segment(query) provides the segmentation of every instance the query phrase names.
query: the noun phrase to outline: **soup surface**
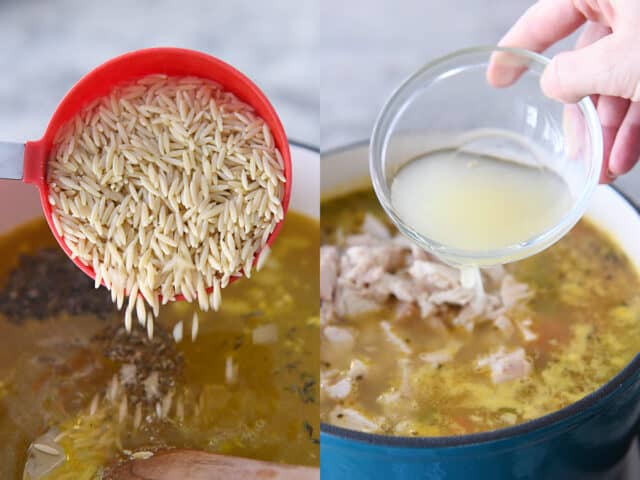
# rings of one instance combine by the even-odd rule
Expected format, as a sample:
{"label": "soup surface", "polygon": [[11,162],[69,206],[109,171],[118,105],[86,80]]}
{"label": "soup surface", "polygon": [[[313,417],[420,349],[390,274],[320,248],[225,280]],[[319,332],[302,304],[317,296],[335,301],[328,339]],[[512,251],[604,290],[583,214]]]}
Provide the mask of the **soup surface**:
{"label": "soup surface", "polygon": [[[318,222],[291,211],[262,271],[227,287],[221,311],[205,313],[182,301],[163,307],[151,342],[138,324],[130,336],[123,331],[121,314],[116,312],[105,289],[98,289],[57,250],[43,220],[28,224],[0,239],[3,254],[0,270],[5,289],[0,288],[0,334],[4,342],[0,354],[0,442],[4,447],[0,456],[0,479],[21,479],[26,462],[39,479],[100,479],[105,466],[145,451],[168,447],[182,447],[285,463],[317,465],[319,461],[319,434],[318,253]],[[74,290],[58,284],[69,282],[44,281],[60,274],[65,265],[72,265]],[[59,457],[67,460],[46,475],[40,474]],[[163,325],[172,327],[182,320],[182,334]],[[194,311],[199,315],[197,331],[192,328]],[[17,299],[21,309],[9,307],[11,298]],[[78,300],[61,299],[61,294]]]}
{"label": "soup surface", "polygon": [[592,392],[621,370],[640,349],[640,284],[637,273],[620,249],[593,225],[583,219],[565,238],[544,252],[523,261],[482,272],[486,291],[462,288],[457,272],[408,243],[388,222],[371,190],[364,190],[324,201],[321,210],[321,421],[361,431],[407,436],[446,436],[490,430],[530,420],[566,406]]}

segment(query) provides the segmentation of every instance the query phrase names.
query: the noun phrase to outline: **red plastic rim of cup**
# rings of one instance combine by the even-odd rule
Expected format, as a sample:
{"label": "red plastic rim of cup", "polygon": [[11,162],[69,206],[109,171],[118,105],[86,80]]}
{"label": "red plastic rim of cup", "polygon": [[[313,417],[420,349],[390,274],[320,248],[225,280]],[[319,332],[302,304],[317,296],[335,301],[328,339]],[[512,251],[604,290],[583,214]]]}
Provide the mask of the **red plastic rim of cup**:
{"label": "red plastic rim of cup", "polygon": [[[53,234],[62,249],[85,274],[95,279],[95,273],[92,267],[81,262],[77,257],[73,258],[71,251],[57,231],[52,221],[52,208],[48,201],[49,187],[46,180],[47,164],[54,138],[59,129],[86,105],[97,98],[108,94],[116,85],[152,74],[165,74],[171,76],[194,76],[213,80],[251,106],[270,128],[276,146],[279,150],[284,161],[285,188],[282,200],[283,210],[286,215],[288,209],[291,191],[292,173],[290,148],[283,126],[275,110],[263,92],[246,76],[230,65],[212,56],[201,52],[185,49],[169,47],[161,47],[133,51],[114,58],[93,69],[76,83],[61,101],[48,124],[45,134],[40,140],[26,142],[24,159],[23,182],[33,184],[39,189],[41,205],[46,219]],[[280,221],[267,240],[267,245],[271,246],[281,229],[284,221]],[[176,295],[175,300],[185,299],[182,295]],[[254,266],[260,253],[256,252]],[[241,277],[231,277],[231,282]],[[206,291],[211,292],[212,286]]]}

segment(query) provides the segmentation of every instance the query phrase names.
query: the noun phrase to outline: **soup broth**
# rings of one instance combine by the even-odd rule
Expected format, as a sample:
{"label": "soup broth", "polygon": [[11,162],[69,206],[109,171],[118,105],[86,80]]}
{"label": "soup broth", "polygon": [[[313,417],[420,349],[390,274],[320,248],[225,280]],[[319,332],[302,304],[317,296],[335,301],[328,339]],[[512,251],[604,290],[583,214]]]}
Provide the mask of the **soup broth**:
{"label": "soup broth", "polygon": [[[0,354],[0,424],[0,478],[21,480],[29,445],[48,431],[63,450],[66,461],[42,479],[97,479],[106,466],[142,450],[151,451],[166,447],[181,447],[277,462],[307,465],[319,464],[318,327],[318,234],[318,222],[295,212],[289,212],[281,233],[262,271],[227,287],[220,311],[205,313],[182,301],[162,307],[152,345],[141,326],[135,325],[133,335],[123,335],[122,317],[111,305],[105,319],[94,314],[64,312],[42,318],[9,319],[6,315],[0,318],[0,334],[4,341]],[[0,263],[0,274],[5,280],[19,264],[19,254],[32,255],[55,244],[43,219],[22,227],[0,239],[4,255]],[[173,326],[182,321],[182,341],[175,343]],[[191,324],[194,311],[199,315],[197,332]],[[146,383],[136,391],[136,381]],[[88,280],[78,270],[79,280]],[[100,295],[102,288],[89,294]],[[40,454],[32,448],[31,456]],[[90,280],[85,288],[93,289]]]}
{"label": "soup broth", "polygon": [[[321,336],[321,418],[325,422],[357,430],[401,436],[448,436],[491,430],[531,420],[576,402],[612,378],[640,351],[640,284],[636,271],[616,244],[587,220],[582,220],[567,236],[547,250],[525,260],[483,273],[488,292],[471,292],[467,300],[458,299],[467,290],[458,285],[452,290],[441,290],[443,276],[429,283],[428,302],[410,301],[397,286],[403,275],[410,279],[407,289],[420,282],[421,276],[413,276],[416,264],[424,266],[424,275],[449,274],[448,268],[414,247],[407,246],[384,215],[372,191],[366,189],[322,202],[321,212],[321,284],[323,332]],[[401,266],[387,267],[381,278],[357,263],[366,280],[358,284],[363,296],[350,298],[350,303],[339,303],[340,288],[354,288],[354,279],[344,275],[355,254],[376,251],[382,244],[390,248],[403,245]],[[331,294],[323,259],[338,251],[336,288]],[[380,278],[394,280],[390,294],[380,295]],[[491,306],[476,311],[485,312],[473,318],[473,303],[479,298]],[[352,250],[364,244],[365,250]]]}

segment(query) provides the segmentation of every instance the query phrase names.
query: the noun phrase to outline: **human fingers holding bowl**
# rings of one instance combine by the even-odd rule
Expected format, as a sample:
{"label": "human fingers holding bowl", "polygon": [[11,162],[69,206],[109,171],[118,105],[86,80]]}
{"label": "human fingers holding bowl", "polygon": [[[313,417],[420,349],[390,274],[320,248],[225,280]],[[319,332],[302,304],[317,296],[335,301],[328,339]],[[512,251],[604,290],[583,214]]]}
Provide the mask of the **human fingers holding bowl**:
{"label": "human fingers holding bowl", "polygon": [[[640,51],[634,48],[640,38],[640,2],[633,0],[542,0],[529,8],[500,41],[500,46],[524,48],[538,52],[543,51],[586,24],[574,50],[561,53],[552,58],[541,79],[541,87],[546,95],[566,103],[573,103],[590,94],[596,108],[602,125],[603,141],[603,168],[600,181],[606,183],[629,171],[640,159],[640,66]],[[504,68],[497,53],[488,70],[488,81],[497,87],[508,86],[516,80],[520,72],[512,68]]]}

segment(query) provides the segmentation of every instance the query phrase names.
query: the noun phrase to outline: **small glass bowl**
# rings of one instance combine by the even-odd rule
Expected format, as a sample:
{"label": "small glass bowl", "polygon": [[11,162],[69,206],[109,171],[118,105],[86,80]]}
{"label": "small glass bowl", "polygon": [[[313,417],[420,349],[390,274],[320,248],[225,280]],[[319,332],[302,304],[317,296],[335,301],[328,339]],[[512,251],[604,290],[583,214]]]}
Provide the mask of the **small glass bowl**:
{"label": "small glass bowl", "polygon": [[[544,56],[525,50],[489,46],[464,49],[431,62],[409,77],[392,95],[383,108],[375,124],[370,145],[370,171],[373,185],[381,205],[400,231],[422,247],[453,265],[493,265],[506,263],[530,256],[548,247],[567,233],[578,221],[586,210],[590,197],[598,183],[602,166],[602,133],[596,110],[588,97],[573,105],[564,105],[545,96],[540,88],[539,79],[549,60]],[[568,185],[571,196],[571,206],[558,224],[518,243],[492,250],[476,251],[451,248],[419,233],[402,219],[391,203],[391,184],[397,171],[410,160],[433,151],[464,146],[470,134],[484,139],[481,148],[496,146],[507,156],[510,150],[522,155],[523,143],[527,144],[526,150],[537,152],[535,161],[558,174]],[[503,79],[510,75],[518,80],[508,86],[496,88],[487,81],[487,70],[492,55]],[[491,138],[497,131],[506,135]]]}

